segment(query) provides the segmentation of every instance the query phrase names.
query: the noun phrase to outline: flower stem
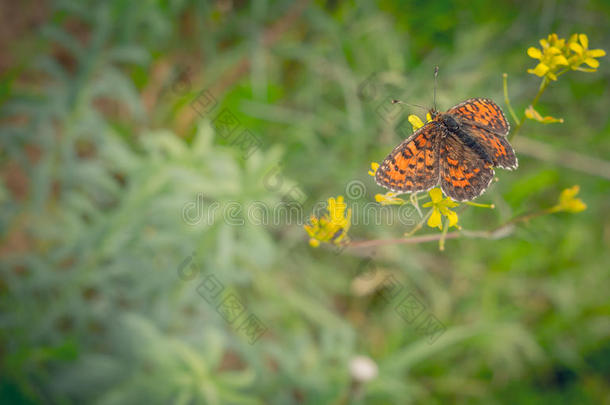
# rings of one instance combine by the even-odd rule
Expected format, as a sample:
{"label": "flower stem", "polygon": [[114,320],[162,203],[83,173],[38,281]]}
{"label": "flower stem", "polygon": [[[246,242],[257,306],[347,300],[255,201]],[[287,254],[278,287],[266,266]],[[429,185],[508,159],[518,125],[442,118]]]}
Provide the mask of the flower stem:
{"label": "flower stem", "polygon": [[410,237],[423,227],[423,225],[428,219],[431,215],[433,211],[434,210],[429,210],[429,211],[426,215],[422,217],[421,221],[410,231],[404,234],[405,237]]}
{"label": "flower stem", "polygon": [[537,94],[531,104],[533,108],[536,105],[540,97],[545,90],[549,83],[550,83],[549,79],[545,76],[542,81],[540,85],[539,90]]}
{"label": "flower stem", "polygon": [[508,75],[507,73],[503,73],[503,86],[504,96],[505,102],[508,108],[512,118],[515,122],[519,122],[519,120],[511,104],[508,93],[507,79]]}
{"label": "flower stem", "polygon": [[[545,76],[542,80],[538,92],[530,105],[534,108],[541,96],[546,89],[549,83],[550,83],[549,79]],[[510,135],[509,133],[508,139],[511,140],[514,138],[521,128],[526,118],[524,114],[521,119],[516,126],[514,131]]]}
{"label": "flower stem", "polygon": [[445,219],[444,223],[444,227],[441,234],[441,238],[439,240],[439,249],[440,251],[444,251],[445,247],[445,241],[447,234],[449,226],[449,220],[447,219]]}
{"label": "flower stem", "polygon": [[469,201],[468,201],[463,202],[467,205],[474,206],[474,207],[489,208],[494,209],[496,205],[492,204],[487,204],[477,203]]}

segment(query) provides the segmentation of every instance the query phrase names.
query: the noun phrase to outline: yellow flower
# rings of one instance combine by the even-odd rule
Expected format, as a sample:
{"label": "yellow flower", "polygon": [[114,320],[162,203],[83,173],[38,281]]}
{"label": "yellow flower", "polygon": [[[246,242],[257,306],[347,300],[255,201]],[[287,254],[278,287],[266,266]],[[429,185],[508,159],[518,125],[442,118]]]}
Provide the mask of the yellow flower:
{"label": "yellow flower", "polygon": [[562,123],[564,122],[563,118],[555,118],[550,116],[542,117],[540,113],[534,109],[534,108],[531,104],[525,111],[525,116],[529,119],[535,120],[544,124],[555,123]]}
{"label": "yellow flower", "polygon": [[[588,50],[588,37],[584,34],[573,34],[568,41],[561,39],[555,34],[550,34],[546,39],[540,39],[541,49],[530,47],[527,51],[529,56],[540,61],[534,69],[528,69],[528,73],[534,74],[540,77],[546,77],[551,80],[557,80],[557,76],[563,73],[569,69],[590,72],[595,72],[600,63],[595,59],[606,55],[605,51],[601,49]],[[591,67],[589,68],[584,68],[580,66],[584,63]]]}
{"label": "yellow flower", "polygon": [[585,210],[587,206],[582,200],[575,197],[579,192],[579,185],[574,186],[563,190],[560,194],[558,204],[551,208],[549,212],[560,212],[577,213]]}
{"label": "yellow flower", "polygon": [[565,43],[565,39],[559,39],[556,34],[550,34],[546,39],[542,39],[539,41],[542,49],[531,47],[527,50],[527,54],[531,57],[540,61],[534,69],[528,69],[528,73],[534,74],[540,77],[544,77],[545,76],[552,80],[557,80],[557,76],[556,73],[563,67],[568,66],[567,54],[569,50]]}
{"label": "yellow flower", "polygon": [[414,132],[415,131],[420,128],[423,127],[424,123],[422,121],[417,115],[412,114],[408,116],[408,120],[411,124],[413,128]]}
{"label": "yellow flower", "polygon": [[[412,114],[408,116],[408,120],[411,124],[413,128],[413,132],[424,126],[424,124],[420,118],[416,115]],[[431,121],[431,117],[430,113],[426,113],[426,118],[427,122]]]}
{"label": "yellow flower", "polygon": [[423,207],[432,207],[432,212],[427,222],[427,225],[432,228],[437,227],[442,230],[442,216],[448,217],[449,222],[449,227],[454,226],[459,228],[458,223],[458,214],[450,209],[458,206],[459,204],[449,198],[444,198],[441,189],[437,188],[433,188],[429,193],[431,200],[430,202],[423,204]]}
{"label": "yellow flower", "polygon": [[371,168],[368,172],[369,175],[375,177],[376,172],[379,167],[379,164],[375,162],[372,162],[371,164]]}
{"label": "yellow flower", "polygon": [[350,227],[351,209],[347,209],[343,196],[339,196],[336,198],[329,198],[327,209],[328,213],[319,218],[312,215],[310,218],[310,224],[303,227],[310,236],[310,245],[316,247],[320,245],[320,242],[332,243],[338,246],[343,241],[348,240],[347,233]]}
{"label": "yellow flower", "polygon": [[392,192],[388,192],[385,194],[376,194],[375,196],[375,200],[382,205],[402,205],[406,203],[406,201],[405,201],[400,198],[396,197],[399,193]]}
{"label": "yellow flower", "polygon": [[[602,49],[588,49],[588,37],[584,34],[573,34],[568,41],[568,47],[574,53],[569,59],[570,66],[573,70],[577,70],[589,72],[594,72],[599,66],[599,61],[595,59],[606,55],[606,52]],[[580,67],[583,63],[587,64],[590,68],[584,68]]]}

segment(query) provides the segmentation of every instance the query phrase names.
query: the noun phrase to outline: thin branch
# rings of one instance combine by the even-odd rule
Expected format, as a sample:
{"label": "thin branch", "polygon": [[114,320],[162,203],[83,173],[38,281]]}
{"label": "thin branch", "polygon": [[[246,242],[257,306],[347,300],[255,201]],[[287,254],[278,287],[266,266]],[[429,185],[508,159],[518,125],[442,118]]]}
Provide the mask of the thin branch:
{"label": "thin branch", "polygon": [[[365,240],[367,241],[351,242],[348,246],[348,248],[364,248],[387,245],[398,244],[415,244],[436,241],[440,240],[442,234],[438,234],[424,235],[416,237],[389,239]],[[461,236],[461,233],[456,231],[445,234],[445,239],[453,239]]]}
{"label": "thin branch", "polygon": [[549,214],[551,210],[543,210],[535,212],[521,215],[510,220],[496,228],[486,231],[470,231],[464,230],[449,232],[445,234],[441,233],[425,235],[414,237],[390,239],[382,239],[351,242],[347,245],[347,248],[354,249],[358,249],[397,244],[417,244],[442,240],[455,239],[461,237],[474,238],[478,238],[494,240],[505,238],[513,233],[516,224],[528,221],[542,215]]}
{"label": "thin branch", "polygon": [[348,246],[348,248],[365,248],[396,244],[416,244],[437,241],[444,239],[455,239],[461,236],[470,238],[499,239],[509,236],[514,228],[514,224],[507,224],[490,231],[469,231],[465,230],[449,232],[444,235],[442,233],[425,235],[416,237],[389,239],[367,240],[368,241],[351,242]]}

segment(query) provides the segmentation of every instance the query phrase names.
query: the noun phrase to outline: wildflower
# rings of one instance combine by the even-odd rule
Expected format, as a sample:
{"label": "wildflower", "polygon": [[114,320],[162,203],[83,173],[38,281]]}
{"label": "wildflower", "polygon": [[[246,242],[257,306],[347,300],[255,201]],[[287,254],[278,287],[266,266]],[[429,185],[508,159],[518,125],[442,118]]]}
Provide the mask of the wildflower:
{"label": "wildflower", "polygon": [[[595,59],[606,55],[606,52],[602,49],[588,49],[588,37],[584,34],[573,34],[568,41],[568,47],[574,54],[568,59],[571,69],[594,73],[599,66],[599,61]],[[580,67],[583,63],[587,64],[590,68],[584,68]]]}
{"label": "wildflower", "polygon": [[403,199],[396,197],[399,193],[392,192],[388,192],[385,194],[376,194],[375,196],[375,200],[382,205],[402,205],[406,203]]}
{"label": "wildflower", "polygon": [[577,213],[585,210],[587,206],[580,198],[576,198],[576,196],[579,192],[579,185],[574,185],[573,187],[565,189],[561,192],[557,205],[556,205],[549,210],[552,213],[556,212],[560,212]]}
{"label": "wildflower", "polygon": [[545,39],[539,40],[542,50],[531,46],[527,51],[527,54],[531,57],[540,61],[534,69],[528,69],[528,73],[534,74],[540,77],[544,77],[545,76],[552,80],[557,80],[557,72],[563,67],[565,67],[569,65],[566,55],[569,51],[565,43],[565,39],[559,39],[556,34],[551,34]]}
{"label": "wildflower", "polygon": [[429,193],[431,200],[430,202],[423,204],[423,207],[432,207],[432,212],[427,222],[427,225],[432,228],[437,227],[442,230],[442,216],[448,217],[449,222],[449,227],[454,226],[459,228],[458,223],[458,214],[450,209],[458,206],[459,204],[449,198],[443,198],[442,191],[438,188],[433,188]]}
{"label": "wildflower", "polygon": [[423,127],[424,123],[422,121],[417,115],[412,114],[408,116],[408,120],[411,124],[413,128],[414,132],[415,131],[420,128]]}
{"label": "wildflower", "polygon": [[[573,34],[568,41],[558,38],[557,34],[550,34],[547,39],[540,39],[541,49],[530,47],[527,51],[529,56],[540,61],[534,69],[528,69],[528,73],[534,74],[540,77],[546,77],[551,80],[556,80],[559,75],[570,69],[588,72],[595,72],[600,63],[595,59],[606,55],[605,51],[601,49],[588,49],[588,37],[584,34]],[[580,67],[583,63],[591,68]]]}
{"label": "wildflower", "polygon": [[378,168],[379,168],[379,164],[375,162],[372,162],[371,164],[371,168],[368,172],[369,175],[374,177]]}
{"label": "wildflower", "polygon": [[336,245],[340,245],[342,241],[347,241],[347,233],[350,227],[351,209],[347,209],[343,196],[339,196],[336,198],[329,198],[327,209],[328,213],[319,218],[312,215],[310,218],[310,225],[303,226],[310,237],[310,246],[316,247],[320,245],[320,242],[332,243]]}
{"label": "wildflower", "polygon": [[540,113],[536,111],[532,105],[530,105],[525,111],[525,116],[529,119],[535,120],[544,124],[555,123],[562,123],[564,122],[563,118],[555,118],[550,116],[542,117]]}
{"label": "wildflower", "polygon": [[[413,128],[413,132],[424,126],[424,122],[416,115],[412,114],[408,116],[408,120],[411,124]],[[430,113],[426,113],[426,122],[428,122],[432,120]]]}

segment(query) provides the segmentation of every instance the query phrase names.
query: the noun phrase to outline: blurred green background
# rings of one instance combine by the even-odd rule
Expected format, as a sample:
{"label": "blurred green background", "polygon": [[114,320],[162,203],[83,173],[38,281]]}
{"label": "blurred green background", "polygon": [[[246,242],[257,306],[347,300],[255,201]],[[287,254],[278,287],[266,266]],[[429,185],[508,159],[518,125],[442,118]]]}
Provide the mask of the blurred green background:
{"label": "blurred green background", "polygon": [[[330,196],[346,195],[346,185],[360,180],[365,195],[347,204],[364,204],[382,191],[367,174],[371,161],[380,161],[404,136],[376,110],[387,96],[431,107],[433,65],[440,65],[437,96],[441,111],[475,95],[489,97],[506,109],[502,94],[502,72],[508,73],[512,104],[521,113],[538,89],[539,79],[525,72],[536,64],[525,52],[552,31],[565,38],[575,32],[588,34],[591,48],[610,49],[610,4],[605,1],[320,1],[85,0],[1,2],[0,80],[1,136],[0,403],[205,404],[610,403],[610,215],[610,174],[599,160],[610,159],[609,71],[607,56],[596,73],[570,72],[551,85],[540,102],[541,113],[565,118],[565,123],[545,126],[529,121],[514,142],[521,165],[516,172],[497,171],[498,181],[477,201],[496,204],[496,209],[468,209],[459,214],[463,229],[490,229],[518,214],[554,205],[560,191],[577,183],[588,209],[582,213],[547,215],[520,226],[505,239],[451,239],[442,253],[436,243],[386,246],[370,251],[313,249],[301,225],[284,221],[262,225],[253,222],[246,211],[218,209],[208,220],[185,221],[185,209],[212,205],[246,207],[256,201],[275,207],[290,190],[305,201],[305,215]],[[396,300],[388,302],[377,280],[361,276],[365,256],[380,274],[393,276],[445,329],[433,341],[395,311]],[[224,109],[257,138],[261,146],[245,158],[242,146],[218,134],[212,121]],[[226,288],[215,299],[236,298],[245,312],[230,325],[205,298],[210,274]],[[400,237],[410,227],[358,224],[349,231],[352,240]],[[266,330],[255,343],[241,322],[252,313]],[[358,87],[374,73],[377,94],[359,98]],[[587,156],[588,169],[566,161],[565,151]],[[545,149],[519,148],[519,137],[539,141]],[[373,379],[359,382],[355,368],[370,368]],[[211,111],[196,114],[192,100]],[[272,169],[281,176],[266,182]],[[363,355],[374,364],[360,364]]]}

